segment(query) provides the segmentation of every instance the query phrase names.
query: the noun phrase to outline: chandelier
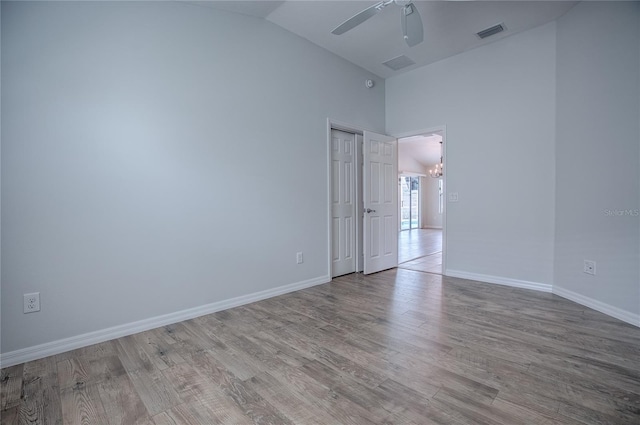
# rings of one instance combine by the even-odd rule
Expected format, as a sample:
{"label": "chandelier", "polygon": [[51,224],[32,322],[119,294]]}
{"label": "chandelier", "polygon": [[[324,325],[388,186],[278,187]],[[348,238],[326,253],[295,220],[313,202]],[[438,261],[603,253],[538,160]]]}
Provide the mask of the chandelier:
{"label": "chandelier", "polygon": [[442,145],[442,141],[440,141],[441,147],[441,152],[440,163],[435,165],[434,169],[430,169],[429,172],[430,177],[435,178],[441,178],[443,175],[443,166]]}

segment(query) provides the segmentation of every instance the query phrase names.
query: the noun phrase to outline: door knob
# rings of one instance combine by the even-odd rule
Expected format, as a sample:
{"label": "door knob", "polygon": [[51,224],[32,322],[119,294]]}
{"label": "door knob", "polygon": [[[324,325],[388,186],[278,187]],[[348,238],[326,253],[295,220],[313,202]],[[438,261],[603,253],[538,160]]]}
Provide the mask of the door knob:
{"label": "door knob", "polygon": [[375,212],[377,211],[369,208],[368,208],[364,211],[367,213]]}

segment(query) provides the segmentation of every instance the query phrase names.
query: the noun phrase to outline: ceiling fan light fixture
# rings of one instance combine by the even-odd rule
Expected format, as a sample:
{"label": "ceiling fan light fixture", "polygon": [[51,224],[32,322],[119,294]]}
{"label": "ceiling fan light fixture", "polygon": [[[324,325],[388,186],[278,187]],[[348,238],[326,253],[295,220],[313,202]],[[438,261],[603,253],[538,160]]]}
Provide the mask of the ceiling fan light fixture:
{"label": "ceiling fan light fixture", "polygon": [[419,13],[416,7],[411,1],[401,0],[383,0],[373,5],[372,5],[353,16],[334,29],[331,33],[335,35],[341,35],[350,30],[356,27],[374,16],[386,7],[392,3],[402,8],[401,15],[401,20],[403,35],[405,41],[409,47],[413,47],[423,41],[423,24]]}
{"label": "ceiling fan light fixture", "polygon": [[409,3],[411,4],[406,5],[403,9],[404,14],[407,16],[413,13],[414,11],[413,4]]}
{"label": "ceiling fan light fixture", "polygon": [[403,38],[409,47],[412,47],[422,42],[424,38],[423,27],[422,21],[419,12],[413,3],[407,3],[403,8],[401,18],[401,22],[403,34]]}

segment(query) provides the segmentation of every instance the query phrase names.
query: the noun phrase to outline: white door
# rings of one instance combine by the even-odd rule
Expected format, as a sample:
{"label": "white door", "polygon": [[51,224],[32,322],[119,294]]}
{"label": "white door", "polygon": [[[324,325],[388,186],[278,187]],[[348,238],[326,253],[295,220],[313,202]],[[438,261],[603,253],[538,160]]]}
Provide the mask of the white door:
{"label": "white door", "polygon": [[364,156],[363,188],[364,210],[364,273],[368,274],[395,267],[398,263],[398,235],[397,152],[397,140],[388,136],[365,131],[363,148]]}
{"label": "white door", "polygon": [[355,135],[337,130],[331,130],[332,168],[331,180],[332,184],[331,192],[332,200],[332,277],[356,272],[356,179],[356,152]]}

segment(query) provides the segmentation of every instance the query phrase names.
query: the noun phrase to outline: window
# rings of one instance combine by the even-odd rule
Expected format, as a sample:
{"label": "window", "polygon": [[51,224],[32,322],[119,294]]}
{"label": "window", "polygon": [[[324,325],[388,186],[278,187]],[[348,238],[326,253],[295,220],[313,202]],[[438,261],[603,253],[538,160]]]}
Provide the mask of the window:
{"label": "window", "polygon": [[405,230],[419,228],[419,216],[420,206],[419,202],[420,182],[419,177],[401,176],[400,181],[401,198],[400,202],[401,224],[401,230]]}

